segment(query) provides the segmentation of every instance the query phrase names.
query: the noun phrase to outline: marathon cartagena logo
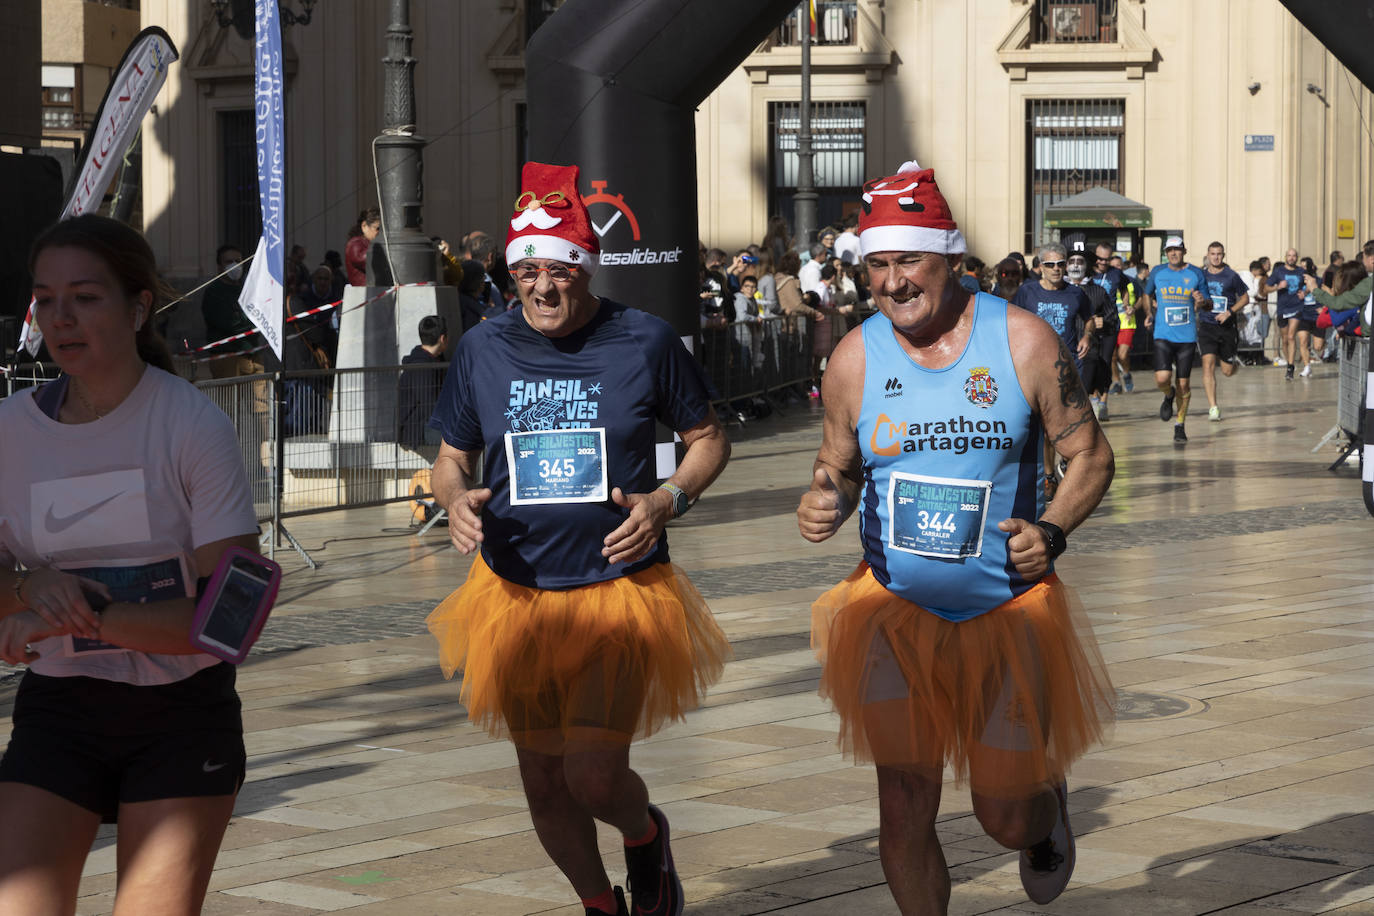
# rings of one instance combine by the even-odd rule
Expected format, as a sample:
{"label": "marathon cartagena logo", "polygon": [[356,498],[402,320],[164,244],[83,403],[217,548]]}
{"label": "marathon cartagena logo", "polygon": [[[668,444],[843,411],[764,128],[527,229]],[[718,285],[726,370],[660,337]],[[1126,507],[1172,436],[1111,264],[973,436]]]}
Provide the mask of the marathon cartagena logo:
{"label": "marathon cartagena logo", "polygon": [[672,264],[680,262],[683,249],[679,246],[669,249],[658,249],[640,244],[643,240],[639,221],[631,205],[626,202],[623,194],[608,193],[609,180],[599,179],[591,181],[592,193],[581,197],[588,211],[592,228],[598,237],[601,246],[600,265],[623,265]]}
{"label": "marathon cartagena logo", "polygon": [[869,448],[874,456],[895,456],[906,453],[950,451],[962,456],[972,450],[1011,450],[1015,444],[1003,420],[973,419],[963,415],[937,420],[895,420],[885,413],[879,413],[871,430]]}

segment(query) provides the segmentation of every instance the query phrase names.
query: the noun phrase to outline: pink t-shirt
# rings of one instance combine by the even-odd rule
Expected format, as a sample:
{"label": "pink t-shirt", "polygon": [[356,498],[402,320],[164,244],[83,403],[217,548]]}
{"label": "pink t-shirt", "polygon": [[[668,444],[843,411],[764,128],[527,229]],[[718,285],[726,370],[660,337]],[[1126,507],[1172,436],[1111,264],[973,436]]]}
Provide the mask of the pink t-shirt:
{"label": "pink t-shirt", "polygon": [[[127,399],[104,418],[85,424],[63,424],[44,414],[28,391],[0,402],[0,562],[78,570],[107,583],[157,598],[181,593],[193,597],[197,578],[211,571],[194,569],[193,550],[206,544],[256,531],[256,518],[234,427],[224,413],[190,383],[150,365]],[[31,666],[36,673],[52,676],[87,676],[140,685],[171,684],[219,661],[208,654],[171,655],[140,652],[56,637],[35,644],[40,656]]]}

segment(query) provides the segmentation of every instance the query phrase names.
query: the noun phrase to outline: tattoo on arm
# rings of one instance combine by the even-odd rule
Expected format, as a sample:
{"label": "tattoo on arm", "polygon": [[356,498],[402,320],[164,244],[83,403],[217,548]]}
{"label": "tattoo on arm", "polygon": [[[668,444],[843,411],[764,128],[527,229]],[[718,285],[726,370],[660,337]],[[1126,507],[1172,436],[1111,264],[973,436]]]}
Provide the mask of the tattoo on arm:
{"label": "tattoo on arm", "polygon": [[1059,398],[1063,407],[1079,411],[1079,416],[1051,439],[1051,445],[1056,446],[1085,425],[1094,422],[1095,418],[1076,366],[1062,340],[1059,344],[1059,352],[1055,364],[1058,375]]}
{"label": "tattoo on arm", "polygon": [[1060,399],[1063,406],[1072,409],[1089,407],[1089,402],[1075,363],[1061,339],[1059,343],[1059,351],[1055,366],[1058,373],[1058,382]]}
{"label": "tattoo on arm", "polygon": [[1051,440],[1051,445],[1056,446],[1062,441],[1070,436],[1081,427],[1093,421],[1093,415],[1091,410],[1085,410],[1082,416],[1070,424],[1062,431]]}

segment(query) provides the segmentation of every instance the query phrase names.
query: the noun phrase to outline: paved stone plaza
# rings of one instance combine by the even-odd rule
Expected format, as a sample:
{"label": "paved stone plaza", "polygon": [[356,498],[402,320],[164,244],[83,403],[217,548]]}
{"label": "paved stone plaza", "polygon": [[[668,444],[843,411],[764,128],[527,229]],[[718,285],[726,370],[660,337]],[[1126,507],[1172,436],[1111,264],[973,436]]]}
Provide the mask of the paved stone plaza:
{"label": "paved stone plaza", "polygon": [[[1016,856],[982,837],[964,790],[947,785],[938,825],[954,879],[951,913],[1160,914],[1374,914],[1374,577],[1369,559],[1374,523],[1363,507],[1355,463],[1328,473],[1335,446],[1311,453],[1335,419],[1335,366],[1323,366],[1316,379],[1285,383],[1281,369],[1248,368],[1221,384],[1224,422],[1210,423],[1197,374],[1187,448],[1175,449],[1147,373],[1136,372],[1137,393],[1112,398],[1108,434],[1117,452],[1117,480],[1098,512],[1073,537],[1059,568],[1088,608],[1120,695],[1120,721],[1108,743],[1080,762],[1069,778],[1079,860],[1071,888],[1049,908],[1028,903],[1018,883]],[[283,601],[240,677],[250,752],[248,778],[220,855],[205,913],[248,914],[582,914],[567,885],[545,857],[529,825],[510,746],[467,725],[455,682],[444,682],[422,619],[462,579],[469,561],[450,548],[442,527],[417,540],[403,508],[316,515],[288,525],[322,565],[313,573],[287,552]],[[669,817],[691,914],[895,914],[878,862],[876,790],[872,768],[854,767],[835,752],[836,720],[816,694],[818,668],[809,648],[809,603],[857,562],[857,523],[823,546],[799,538],[793,514],[819,440],[820,408],[795,403],[786,413],[731,432],[736,451],[724,475],[692,513],[670,527],[673,556],[693,576],[733,643],[735,658],[701,710],[632,750],[632,761]],[[103,829],[87,864],[79,913],[109,913],[114,895],[114,832]],[[0,679],[0,741],[6,734],[16,678]],[[617,837],[601,830],[609,872],[624,880]]]}

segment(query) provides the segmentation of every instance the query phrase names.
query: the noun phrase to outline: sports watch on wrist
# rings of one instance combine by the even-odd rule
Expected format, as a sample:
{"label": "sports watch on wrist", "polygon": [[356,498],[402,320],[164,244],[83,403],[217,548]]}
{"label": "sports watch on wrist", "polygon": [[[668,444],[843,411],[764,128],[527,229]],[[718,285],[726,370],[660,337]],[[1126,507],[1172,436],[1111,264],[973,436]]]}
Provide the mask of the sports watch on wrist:
{"label": "sports watch on wrist", "polygon": [[1049,536],[1048,551],[1052,560],[1057,558],[1064,553],[1067,547],[1066,536],[1062,528],[1052,523],[1040,520],[1035,523]]}
{"label": "sports watch on wrist", "polygon": [[679,518],[688,511],[692,504],[684,490],[673,484],[664,481],[658,488],[667,491],[673,498],[672,518]]}

